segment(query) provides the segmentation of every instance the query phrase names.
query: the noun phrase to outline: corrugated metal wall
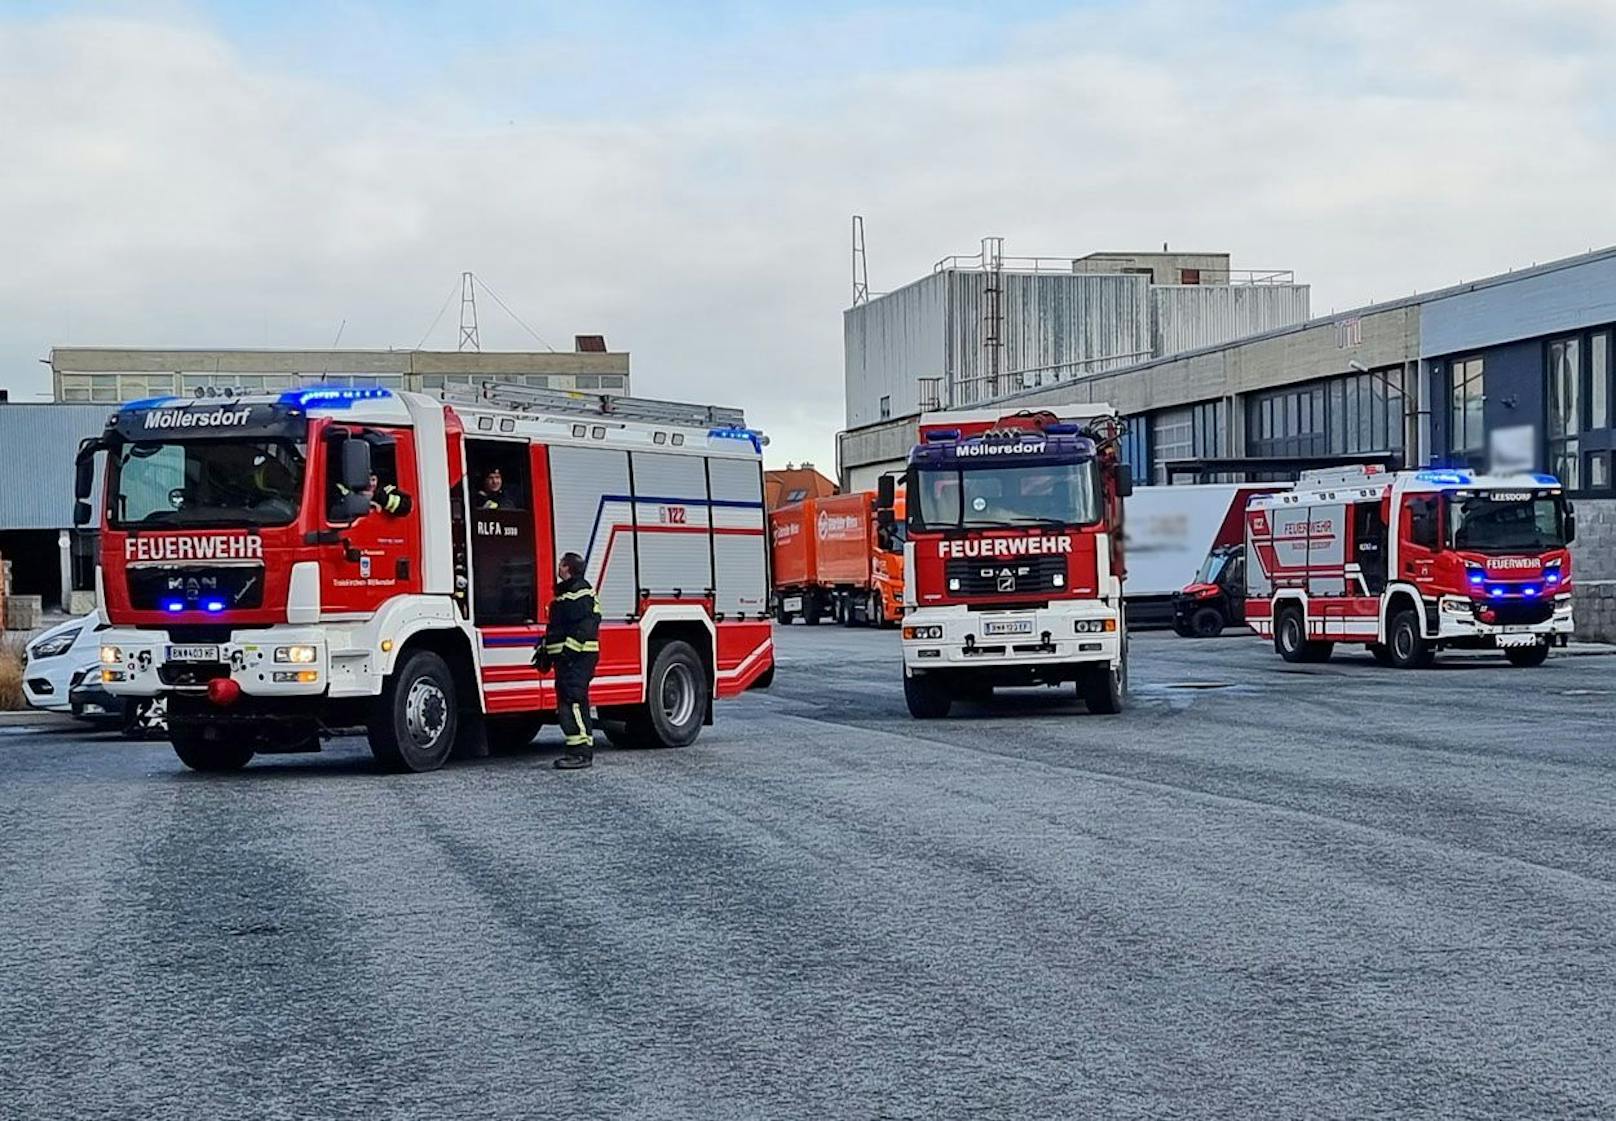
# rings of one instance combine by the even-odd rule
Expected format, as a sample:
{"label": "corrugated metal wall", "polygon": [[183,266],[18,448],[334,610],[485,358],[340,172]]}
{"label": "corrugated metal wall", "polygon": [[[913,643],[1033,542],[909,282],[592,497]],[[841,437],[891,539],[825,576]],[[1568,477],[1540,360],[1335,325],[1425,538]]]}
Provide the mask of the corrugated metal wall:
{"label": "corrugated metal wall", "polygon": [[890,416],[900,416],[916,412],[919,405],[919,379],[945,376],[944,348],[946,283],[944,274],[934,274],[844,312],[845,424],[850,428],[881,421],[880,398],[890,397]]}
{"label": "corrugated metal wall", "polygon": [[[1149,354],[1148,277],[1138,275],[1005,273],[998,274],[1002,322],[998,393],[1066,380],[1138,361]],[[978,271],[947,272],[949,292],[947,359],[954,407],[969,405],[994,395],[990,382],[990,357],[985,344],[991,307],[990,289],[996,274]]]}
{"label": "corrugated metal wall", "polygon": [[54,404],[0,403],[0,530],[69,529],[72,524],[74,472],[74,459],[80,439],[100,434],[114,406]]}
{"label": "corrugated metal wall", "polygon": [[1159,357],[1213,345],[1307,320],[1309,312],[1309,288],[1305,285],[1195,285],[1189,286],[1154,286],[1150,291],[1152,353]]}

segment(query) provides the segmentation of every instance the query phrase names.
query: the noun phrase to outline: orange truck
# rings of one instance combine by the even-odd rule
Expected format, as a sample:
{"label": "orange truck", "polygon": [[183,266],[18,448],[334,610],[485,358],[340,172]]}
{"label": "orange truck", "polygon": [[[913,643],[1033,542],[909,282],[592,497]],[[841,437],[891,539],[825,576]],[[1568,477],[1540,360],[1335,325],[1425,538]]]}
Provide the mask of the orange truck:
{"label": "orange truck", "polygon": [[769,515],[775,620],[783,626],[800,616],[807,625],[817,625],[826,617],[847,626],[896,624],[902,614],[903,552],[902,519],[883,536],[875,517],[875,492],[864,491],[812,499],[778,509]]}

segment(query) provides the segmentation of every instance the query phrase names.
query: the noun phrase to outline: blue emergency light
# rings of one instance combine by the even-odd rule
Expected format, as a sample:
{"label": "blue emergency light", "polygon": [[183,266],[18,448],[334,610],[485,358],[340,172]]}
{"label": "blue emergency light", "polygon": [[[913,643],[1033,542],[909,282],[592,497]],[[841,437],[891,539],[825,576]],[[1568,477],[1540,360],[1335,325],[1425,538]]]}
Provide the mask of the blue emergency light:
{"label": "blue emergency light", "polygon": [[357,387],[319,386],[302,389],[285,391],[277,400],[282,405],[297,408],[319,407],[324,408],[347,408],[357,401],[387,398],[393,395],[390,389],[377,386]]}

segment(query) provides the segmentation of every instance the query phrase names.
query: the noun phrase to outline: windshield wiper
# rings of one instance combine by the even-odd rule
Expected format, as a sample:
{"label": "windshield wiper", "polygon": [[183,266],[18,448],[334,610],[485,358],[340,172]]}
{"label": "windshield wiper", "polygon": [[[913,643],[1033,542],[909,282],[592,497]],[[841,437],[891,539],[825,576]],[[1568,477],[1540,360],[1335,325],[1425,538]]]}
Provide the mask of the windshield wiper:
{"label": "windshield wiper", "polygon": [[1009,524],[1032,524],[1048,526],[1059,528],[1064,528],[1068,523],[1061,519],[1045,516],[1019,515],[1009,519]]}

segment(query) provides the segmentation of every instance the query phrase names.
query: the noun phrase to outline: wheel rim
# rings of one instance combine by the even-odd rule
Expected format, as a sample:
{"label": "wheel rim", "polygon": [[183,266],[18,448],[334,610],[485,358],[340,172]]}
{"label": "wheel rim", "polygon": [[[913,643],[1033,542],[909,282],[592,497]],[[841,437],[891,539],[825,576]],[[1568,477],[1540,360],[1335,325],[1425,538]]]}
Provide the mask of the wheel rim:
{"label": "wheel rim", "polygon": [[670,725],[680,727],[687,723],[694,713],[696,702],[696,692],[694,676],[689,667],[680,662],[669,667],[664,677],[660,692],[663,715]]}
{"label": "wheel rim", "polygon": [[1204,637],[1209,637],[1214,633],[1217,623],[1216,617],[1202,612],[1195,628],[1197,634]]}
{"label": "wheel rim", "polygon": [[1300,640],[1299,632],[1300,626],[1295,616],[1287,616],[1282,628],[1282,642],[1287,650],[1295,651],[1299,646]]}
{"label": "wheel rim", "polygon": [[1399,658],[1406,660],[1412,656],[1414,644],[1412,629],[1405,624],[1398,627],[1394,636],[1394,651]]}
{"label": "wheel rim", "polygon": [[416,746],[424,748],[433,746],[441,736],[447,723],[448,711],[447,699],[442,689],[430,679],[422,678],[412,684],[406,698],[406,724],[411,740]]}

